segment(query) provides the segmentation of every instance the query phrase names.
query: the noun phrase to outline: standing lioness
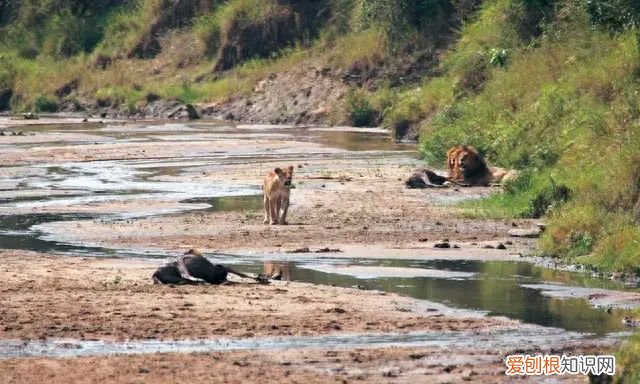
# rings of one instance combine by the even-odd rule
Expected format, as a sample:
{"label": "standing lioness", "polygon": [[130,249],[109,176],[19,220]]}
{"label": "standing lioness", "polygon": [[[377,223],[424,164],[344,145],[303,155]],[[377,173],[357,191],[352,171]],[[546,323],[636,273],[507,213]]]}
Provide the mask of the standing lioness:
{"label": "standing lioness", "polygon": [[286,218],[290,200],[290,191],[293,172],[293,166],[289,166],[284,171],[280,168],[276,168],[265,176],[263,188],[264,196],[264,206],[265,214],[264,223],[273,225],[278,224],[287,225]]}

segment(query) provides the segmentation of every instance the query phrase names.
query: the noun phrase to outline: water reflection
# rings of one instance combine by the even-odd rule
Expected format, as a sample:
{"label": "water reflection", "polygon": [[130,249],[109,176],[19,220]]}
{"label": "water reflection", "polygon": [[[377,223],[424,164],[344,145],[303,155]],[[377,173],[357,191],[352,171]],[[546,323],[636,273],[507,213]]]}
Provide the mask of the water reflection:
{"label": "water reflection", "polygon": [[505,316],[525,322],[600,335],[625,329],[620,320],[629,312],[615,309],[611,315],[603,309],[594,308],[584,299],[557,299],[543,296],[539,290],[522,287],[521,285],[536,282],[560,282],[580,286],[597,288],[622,289],[623,287],[615,283],[592,278],[580,274],[543,268],[524,262],[430,260],[426,261],[396,260],[381,260],[375,265],[421,268],[433,268],[455,271],[476,273],[470,278],[408,277],[383,277],[363,279],[343,274],[327,273],[313,269],[313,266],[288,262],[266,261],[262,267],[256,264],[244,264],[244,269],[257,273],[275,268],[284,268],[291,280],[346,287],[355,287],[392,292],[445,304],[457,308],[485,311],[490,315]]}

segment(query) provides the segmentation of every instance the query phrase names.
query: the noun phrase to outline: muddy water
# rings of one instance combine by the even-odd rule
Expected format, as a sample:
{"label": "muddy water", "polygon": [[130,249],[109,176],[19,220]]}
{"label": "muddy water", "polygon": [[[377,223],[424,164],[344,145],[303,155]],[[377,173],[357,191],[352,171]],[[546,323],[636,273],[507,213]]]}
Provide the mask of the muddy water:
{"label": "muddy water", "polygon": [[96,356],[118,354],[134,354],[180,352],[187,353],[245,350],[324,349],[330,344],[334,349],[376,347],[412,347],[465,348],[465,350],[493,350],[514,345],[531,348],[540,348],[551,342],[556,345],[569,343],[584,338],[580,334],[563,332],[557,329],[547,328],[522,328],[510,329],[493,332],[424,332],[402,333],[330,335],[313,337],[287,337],[236,339],[165,341],[133,341],[119,342],[71,340],[20,341],[0,340],[0,359],[18,357],[61,357]]}
{"label": "muddy water", "polygon": [[[276,129],[257,126],[232,127],[222,124],[203,123],[186,125],[172,124],[99,125],[67,127],[56,125],[21,128],[32,140],[12,146],[17,148],[63,144],[56,136],[60,131],[77,133],[79,143],[202,141],[232,141],[251,139],[308,141],[322,144],[327,150],[271,153],[228,152],[197,154],[187,157],[75,162],[6,167],[0,181],[0,247],[79,255],[132,257],[167,257],[167,250],[114,249],[73,245],[44,236],[37,230],[38,225],[53,222],[85,219],[102,220],[125,220],[135,217],[178,213],[193,209],[230,210],[256,209],[260,207],[259,186],[235,183],[215,184],[193,181],[184,175],[197,173],[203,165],[248,163],[273,159],[302,159],[316,157],[365,158],[396,157],[399,162],[414,155],[414,147],[391,143],[382,132],[343,131],[286,127]],[[621,319],[627,312],[615,309],[611,315],[601,308],[594,308],[585,299],[564,299],[548,297],[535,284],[560,283],[570,286],[619,289],[624,287],[580,274],[540,268],[527,263],[434,260],[430,261],[333,258],[327,255],[294,263],[288,255],[275,255],[275,265],[280,268],[284,279],[395,292],[460,308],[505,316],[529,323],[600,335],[623,330]],[[78,207],[101,205],[110,202],[138,202],[160,197],[170,203],[164,208],[145,209],[144,204],[118,211],[100,210],[96,213],[83,213]],[[272,259],[274,255],[254,255],[229,258],[219,254],[207,255],[221,263],[240,262],[239,267],[252,272],[262,272],[264,260]],[[179,181],[167,181],[166,176],[171,176]],[[41,212],[53,208],[55,213]]]}

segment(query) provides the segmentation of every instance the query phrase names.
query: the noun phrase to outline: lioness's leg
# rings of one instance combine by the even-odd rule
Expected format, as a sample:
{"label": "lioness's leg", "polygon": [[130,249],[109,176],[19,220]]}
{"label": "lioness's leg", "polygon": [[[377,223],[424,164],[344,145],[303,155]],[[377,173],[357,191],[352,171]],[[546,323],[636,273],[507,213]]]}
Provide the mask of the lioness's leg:
{"label": "lioness's leg", "polygon": [[269,199],[270,219],[270,224],[273,225],[277,224],[278,214],[278,212],[277,207],[278,209],[277,199],[273,198]]}
{"label": "lioness's leg", "polygon": [[286,217],[289,205],[289,198],[283,198],[282,201],[282,208],[281,206],[282,212],[279,221],[280,224],[283,225],[287,225]]}
{"label": "lioness's leg", "polygon": [[275,205],[276,203],[275,213],[276,211],[275,219],[274,219],[277,224],[281,224],[280,219],[282,204],[282,200],[281,198],[277,198]]}
{"label": "lioness's leg", "polygon": [[265,215],[263,222],[264,224],[268,224],[270,219],[270,211],[269,200],[265,193],[264,197],[263,202],[264,207]]}

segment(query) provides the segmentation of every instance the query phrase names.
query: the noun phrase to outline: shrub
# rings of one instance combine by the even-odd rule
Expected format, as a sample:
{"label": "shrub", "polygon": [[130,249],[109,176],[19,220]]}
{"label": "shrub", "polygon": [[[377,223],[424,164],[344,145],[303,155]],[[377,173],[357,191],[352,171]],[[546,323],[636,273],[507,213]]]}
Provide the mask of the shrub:
{"label": "shrub", "polygon": [[352,91],[347,94],[345,101],[350,124],[351,125],[357,127],[364,127],[375,126],[376,124],[378,113],[373,109],[371,104],[365,95],[362,91]]}
{"label": "shrub", "polygon": [[36,112],[48,112],[52,113],[57,111],[58,105],[56,99],[52,97],[45,95],[39,95],[35,100],[34,104],[34,108]]}

